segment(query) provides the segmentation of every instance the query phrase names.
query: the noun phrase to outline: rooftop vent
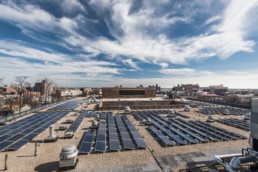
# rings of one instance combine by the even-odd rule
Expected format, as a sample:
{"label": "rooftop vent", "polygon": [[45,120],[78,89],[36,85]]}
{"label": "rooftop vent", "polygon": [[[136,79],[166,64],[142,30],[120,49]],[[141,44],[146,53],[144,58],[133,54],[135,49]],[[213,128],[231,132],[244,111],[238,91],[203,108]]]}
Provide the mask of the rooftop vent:
{"label": "rooftop vent", "polygon": [[77,164],[78,160],[77,155],[78,157],[78,151],[75,145],[71,144],[67,144],[69,145],[64,146],[61,151],[59,158],[60,158],[59,164],[59,168],[60,170],[73,168],[74,170]]}
{"label": "rooftop vent", "polygon": [[43,141],[46,142],[55,142],[57,139],[57,137],[54,133],[54,125],[51,125],[49,128],[49,136]]}

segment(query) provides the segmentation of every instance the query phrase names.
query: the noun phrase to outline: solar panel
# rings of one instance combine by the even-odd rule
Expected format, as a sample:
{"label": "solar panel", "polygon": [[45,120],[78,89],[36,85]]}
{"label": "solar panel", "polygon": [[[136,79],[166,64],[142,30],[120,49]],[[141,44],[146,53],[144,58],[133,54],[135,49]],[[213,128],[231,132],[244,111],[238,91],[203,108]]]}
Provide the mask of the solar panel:
{"label": "solar panel", "polygon": [[131,140],[130,136],[129,135],[127,132],[124,132],[120,133],[120,134],[123,140],[124,139]]}
{"label": "solar panel", "polygon": [[113,151],[120,150],[120,146],[118,141],[110,141],[109,144],[109,150]]}
{"label": "solar panel", "polygon": [[178,144],[182,145],[186,144],[184,141],[175,135],[173,134],[162,126],[157,123],[154,121],[152,121],[154,125],[167,135],[172,139],[178,143]]}
{"label": "solar panel", "polygon": [[99,127],[98,131],[98,135],[105,135],[106,133],[106,129],[102,128],[101,130]]}
{"label": "solar panel", "polygon": [[19,149],[27,143],[29,142],[27,140],[23,140],[23,139],[13,144],[6,149],[9,150],[18,150]]}
{"label": "solar panel", "polygon": [[109,140],[119,140],[118,137],[117,133],[112,133],[114,134],[109,134]]}
{"label": "solar panel", "polygon": [[77,118],[73,123],[67,130],[66,132],[75,132],[78,128],[83,120],[87,114],[88,111],[83,111]]}
{"label": "solar panel", "polygon": [[133,138],[138,139],[138,138],[142,138],[138,132],[131,132],[131,133],[133,137]]}
{"label": "solar panel", "polygon": [[103,143],[106,139],[106,135],[99,135],[98,133],[97,137],[97,141],[103,141]]}
{"label": "solar panel", "polygon": [[8,141],[10,141],[14,142],[25,136],[26,135],[20,134],[16,134],[18,135],[15,135],[8,139]]}
{"label": "solar panel", "polygon": [[172,146],[175,144],[172,142],[159,131],[153,126],[149,126],[149,129],[151,132],[152,133],[161,141],[164,146]]}
{"label": "solar panel", "polygon": [[105,119],[106,117],[106,113],[104,112],[103,111],[100,115],[100,119]]}
{"label": "solar panel", "polygon": [[94,129],[90,129],[86,132],[85,133],[82,139],[82,142],[79,149],[79,153],[90,153],[91,149],[91,147],[93,143],[94,136],[96,131]]}
{"label": "solar panel", "polygon": [[84,139],[83,138],[83,142],[92,142],[94,137],[94,135],[86,135]]}
{"label": "solar panel", "polygon": [[28,140],[29,141],[33,140],[33,137],[34,139],[37,135],[38,137],[38,134],[33,133],[31,134],[30,134],[23,138],[24,140]]}
{"label": "solar panel", "polygon": [[106,150],[106,142],[102,141],[97,141],[95,147],[95,151],[98,152],[105,152]]}
{"label": "solar panel", "polygon": [[0,145],[0,150],[2,150],[8,146],[14,143],[9,141],[3,141],[5,142],[1,142]]}
{"label": "solar panel", "polygon": [[79,153],[90,153],[92,144],[92,142],[83,142],[80,147],[79,149]]}
{"label": "solar panel", "polygon": [[79,108],[79,104],[84,102],[83,100],[75,99],[77,100],[73,100],[66,102],[62,104],[49,109],[50,110],[72,110],[77,108],[78,106]]}
{"label": "solar panel", "polygon": [[7,135],[2,135],[0,138],[0,143],[5,140],[9,139],[12,135],[6,134]]}
{"label": "solar panel", "polygon": [[135,147],[132,141],[130,140],[122,139],[124,149],[135,149]]}
{"label": "solar panel", "polygon": [[109,128],[108,130],[109,134],[116,133],[117,133],[117,132],[116,128]]}
{"label": "solar panel", "polygon": [[141,138],[133,140],[136,142],[137,148],[146,148],[147,147],[145,143],[142,139],[143,138]]}

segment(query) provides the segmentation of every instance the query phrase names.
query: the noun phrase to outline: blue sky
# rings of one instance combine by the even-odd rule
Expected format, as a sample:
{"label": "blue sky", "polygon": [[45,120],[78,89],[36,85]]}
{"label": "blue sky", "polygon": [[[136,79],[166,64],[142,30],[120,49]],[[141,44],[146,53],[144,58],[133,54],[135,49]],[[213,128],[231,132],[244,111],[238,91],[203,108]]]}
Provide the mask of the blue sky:
{"label": "blue sky", "polygon": [[36,0],[32,1],[20,0],[14,1],[1,0],[0,5],[0,78],[4,78],[4,83],[14,83],[14,76],[21,75],[28,76],[31,83],[46,77],[52,79],[60,86],[93,87],[122,85],[127,86],[158,84],[164,87],[171,87],[178,84],[198,83],[202,86],[221,84],[234,88],[258,88],[258,60],[257,55],[258,49],[257,45],[258,35],[258,0],[209,0],[205,1],[201,0],[145,0],[116,1],[108,0],[91,0],[87,1],[81,0]]}

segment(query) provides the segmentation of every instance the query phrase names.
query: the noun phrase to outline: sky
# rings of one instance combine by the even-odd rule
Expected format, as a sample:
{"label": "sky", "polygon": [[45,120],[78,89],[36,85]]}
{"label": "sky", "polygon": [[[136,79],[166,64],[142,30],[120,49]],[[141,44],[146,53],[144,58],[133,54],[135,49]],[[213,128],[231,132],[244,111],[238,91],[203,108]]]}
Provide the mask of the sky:
{"label": "sky", "polygon": [[24,0],[0,0],[0,76],[5,84],[13,84],[15,76],[28,76],[28,80],[32,83],[46,77],[52,80],[58,85],[64,87],[99,87],[120,85],[133,87],[141,84],[145,86],[158,84],[162,87],[170,88],[178,84],[197,84],[201,86],[218,85],[222,84],[232,88],[258,88],[258,48],[257,44],[258,38],[258,0],[157,0],[43,0],[28,1]]}

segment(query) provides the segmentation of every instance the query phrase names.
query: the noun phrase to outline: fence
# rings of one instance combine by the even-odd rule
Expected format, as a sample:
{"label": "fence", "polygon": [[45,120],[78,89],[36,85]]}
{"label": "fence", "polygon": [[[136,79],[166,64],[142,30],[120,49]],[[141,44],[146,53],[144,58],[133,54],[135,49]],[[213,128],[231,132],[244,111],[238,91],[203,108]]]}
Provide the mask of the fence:
{"label": "fence", "polygon": [[37,107],[33,108],[29,110],[14,114],[7,114],[6,116],[0,117],[0,123],[5,123],[3,122],[9,121],[14,119],[28,114],[33,113],[38,111],[49,107],[58,104],[74,99],[75,97],[73,98],[60,100],[55,102],[44,105]]}

